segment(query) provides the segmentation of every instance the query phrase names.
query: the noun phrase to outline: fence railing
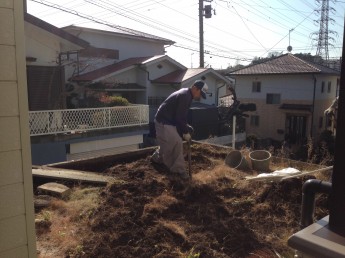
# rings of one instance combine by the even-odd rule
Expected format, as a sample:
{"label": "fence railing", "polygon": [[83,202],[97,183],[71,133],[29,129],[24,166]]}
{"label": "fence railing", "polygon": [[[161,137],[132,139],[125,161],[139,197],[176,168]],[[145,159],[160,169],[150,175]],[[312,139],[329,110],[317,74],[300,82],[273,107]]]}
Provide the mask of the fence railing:
{"label": "fence railing", "polygon": [[94,130],[112,128],[135,126],[145,125],[149,123],[149,105],[131,105],[129,106],[124,106],[101,108],[68,109],[62,110],[29,111],[30,135],[33,136],[66,133],[75,133]]}

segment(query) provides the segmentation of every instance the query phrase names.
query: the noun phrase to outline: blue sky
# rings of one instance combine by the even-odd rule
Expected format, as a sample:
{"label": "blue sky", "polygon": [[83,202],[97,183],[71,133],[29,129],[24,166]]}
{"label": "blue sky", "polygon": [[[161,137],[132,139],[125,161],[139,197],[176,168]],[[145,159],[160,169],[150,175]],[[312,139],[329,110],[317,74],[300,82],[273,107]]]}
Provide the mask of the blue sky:
{"label": "blue sky", "polygon": [[[231,1],[220,0],[204,1],[204,5],[210,5],[215,12],[210,19],[204,18],[205,67],[222,68],[240,63],[246,65],[255,57],[265,57],[273,52],[280,53],[286,53],[289,42],[292,47],[291,53],[307,53],[316,54],[318,34],[320,26],[319,21],[321,16],[320,7],[322,1],[306,0],[238,0]],[[148,33],[173,40],[177,44],[167,48],[167,54],[187,67],[199,67],[199,33],[198,0],[54,0],[27,0],[28,12],[58,27],[66,26],[71,24],[88,27],[94,22],[79,16],[86,16],[94,20],[99,20]],[[330,20],[328,24],[329,34],[334,40],[328,40],[333,46],[329,45],[329,58],[340,58],[342,51],[345,1],[334,1],[329,0],[330,9],[329,14]],[[61,10],[73,11],[74,15]],[[46,5],[52,5],[58,8],[53,8]]]}

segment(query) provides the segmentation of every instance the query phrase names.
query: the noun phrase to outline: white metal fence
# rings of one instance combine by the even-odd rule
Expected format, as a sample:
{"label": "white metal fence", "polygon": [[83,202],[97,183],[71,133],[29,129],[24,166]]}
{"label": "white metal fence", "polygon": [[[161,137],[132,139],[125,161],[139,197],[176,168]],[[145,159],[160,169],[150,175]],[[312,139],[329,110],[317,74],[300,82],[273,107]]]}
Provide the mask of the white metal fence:
{"label": "white metal fence", "polygon": [[145,125],[149,123],[149,105],[132,105],[130,106],[125,106],[102,108],[69,109],[61,110],[29,111],[30,135],[32,136],[65,133],[76,133],[86,131],[101,129]]}

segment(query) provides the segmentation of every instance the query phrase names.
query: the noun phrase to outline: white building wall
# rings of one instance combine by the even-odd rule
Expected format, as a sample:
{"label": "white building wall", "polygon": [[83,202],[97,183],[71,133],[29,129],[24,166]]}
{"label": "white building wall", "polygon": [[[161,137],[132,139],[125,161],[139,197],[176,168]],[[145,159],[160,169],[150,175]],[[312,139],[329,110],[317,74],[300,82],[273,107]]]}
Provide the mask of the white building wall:
{"label": "white building wall", "polygon": [[36,257],[34,217],[33,196],[32,178],[28,112],[25,59],[25,46],[23,8],[23,0],[7,0],[5,1],[0,1],[0,57],[0,135],[0,257]]}
{"label": "white building wall", "polygon": [[59,40],[46,33],[41,29],[26,22],[25,25],[25,35],[26,57],[33,57],[38,59],[34,62],[28,64],[34,65],[47,66],[57,66],[57,58],[60,51],[60,47]]}
{"label": "white building wall", "polygon": [[131,70],[124,72],[120,74],[115,75],[101,80],[107,83],[137,83],[136,79],[137,77],[137,70],[135,69],[131,69]]}
{"label": "white building wall", "polygon": [[139,57],[159,55],[164,55],[164,46],[162,43],[158,43],[154,41],[141,40],[138,38],[130,38],[123,36],[115,34],[111,34],[108,32],[99,32],[85,31],[81,32],[81,34],[79,30],[73,30],[69,28],[65,30],[89,42],[93,46],[95,47],[119,50],[119,61],[133,57]]}
{"label": "white building wall", "polygon": [[[272,75],[270,76],[236,76],[236,84],[235,89],[238,99],[245,98],[249,98],[261,100],[265,100],[268,93],[274,93],[281,94],[281,99],[285,99],[304,100],[312,99],[313,95],[314,82],[312,75],[302,75],[298,76],[294,75],[288,75],[284,76],[280,75]],[[252,83],[255,81],[261,81],[261,92],[252,92]]]}

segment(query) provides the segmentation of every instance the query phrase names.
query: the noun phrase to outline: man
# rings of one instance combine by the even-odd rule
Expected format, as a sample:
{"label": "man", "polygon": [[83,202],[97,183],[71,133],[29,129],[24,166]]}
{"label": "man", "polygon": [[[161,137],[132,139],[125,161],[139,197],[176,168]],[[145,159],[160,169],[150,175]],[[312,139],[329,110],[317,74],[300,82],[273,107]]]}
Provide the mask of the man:
{"label": "man", "polygon": [[191,136],[189,130],[190,125],[187,125],[187,119],[188,111],[193,100],[200,100],[201,97],[206,99],[206,94],[208,87],[206,83],[202,80],[198,80],[189,88],[183,88],[171,94],[160,106],[155,116],[155,121],[156,137],[159,147],[153,155],[150,160],[156,163],[164,164],[168,168],[170,172],[175,174],[185,179],[190,178],[186,171],[183,153],[183,144],[180,133],[185,141],[191,141]]}

